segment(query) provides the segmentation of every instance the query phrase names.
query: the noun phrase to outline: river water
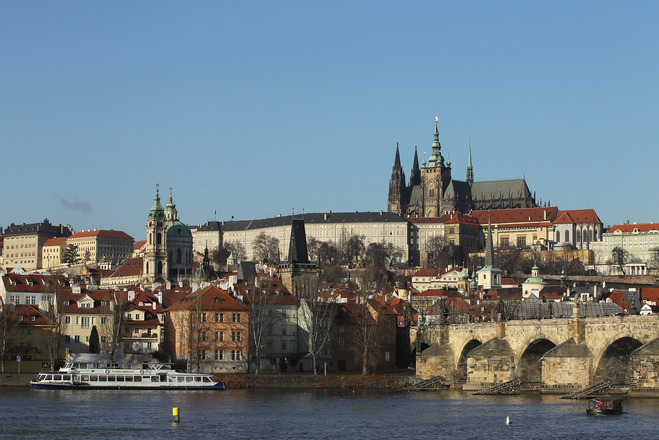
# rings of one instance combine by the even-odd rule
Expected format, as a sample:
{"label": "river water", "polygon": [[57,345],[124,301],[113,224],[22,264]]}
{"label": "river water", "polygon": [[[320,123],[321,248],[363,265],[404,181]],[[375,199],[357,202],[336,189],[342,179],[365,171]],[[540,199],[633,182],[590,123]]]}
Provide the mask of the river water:
{"label": "river water", "polygon": [[[458,438],[463,439],[659,439],[659,399],[628,399],[624,401],[624,414],[617,416],[597,417],[585,415],[585,401],[562,400],[555,396],[526,395],[518,396],[478,396],[452,391],[415,393],[356,390],[294,390],[160,391],[69,390],[42,390],[23,388],[0,388],[0,438],[59,439],[156,439],[430,439]],[[172,407],[180,407],[180,424],[173,423]],[[505,425],[506,416],[510,416],[513,425]]]}

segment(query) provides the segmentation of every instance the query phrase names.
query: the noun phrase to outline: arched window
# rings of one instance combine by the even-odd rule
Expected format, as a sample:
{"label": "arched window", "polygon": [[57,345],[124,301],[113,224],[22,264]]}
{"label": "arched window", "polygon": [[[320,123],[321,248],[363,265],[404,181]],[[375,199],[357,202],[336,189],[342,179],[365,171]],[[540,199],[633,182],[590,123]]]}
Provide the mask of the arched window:
{"label": "arched window", "polygon": [[593,240],[593,231],[591,228],[589,231],[589,240],[587,241],[592,242]]}
{"label": "arched window", "polygon": [[177,264],[180,264],[181,262],[181,249],[179,249],[181,248],[177,249]]}
{"label": "arched window", "polygon": [[162,266],[162,261],[159,261],[157,267],[157,273],[158,275],[162,274],[163,269]]}
{"label": "arched window", "polygon": [[569,231],[566,231],[565,234],[565,240],[566,242],[570,242],[570,238]]}
{"label": "arched window", "polygon": [[150,263],[146,262],[146,273],[149,273],[149,264]]}
{"label": "arched window", "polygon": [[156,244],[159,245],[160,245],[162,240],[161,237],[161,233],[157,233],[156,238]]}
{"label": "arched window", "polygon": [[429,196],[430,198],[434,198],[434,188],[430,188],[429,191]]}
{"label": "arched window", "polygon": [[148,235],[148,244],[151,244],[152,242],[152,235],[150,232]]}
{"label": "arched window", "polygon": [[560,231],[556,231],[556,242],[559,243],[560,241]]}
{"label": "arched window", "polygon": [[576,242],[577,244],[581,242],[581,230],[577,230],[576,233]]}

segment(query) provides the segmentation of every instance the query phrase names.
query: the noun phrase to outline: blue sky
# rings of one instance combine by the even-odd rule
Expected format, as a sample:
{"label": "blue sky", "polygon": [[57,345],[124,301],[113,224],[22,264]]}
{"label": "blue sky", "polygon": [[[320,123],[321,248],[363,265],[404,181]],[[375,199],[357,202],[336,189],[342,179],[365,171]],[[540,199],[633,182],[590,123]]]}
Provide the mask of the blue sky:
{"label": "blue sky", "polygon": [[435,116],[439,117],[442,151],[452,161],[454,178],[465,179],[468,146],[471,141],[476,181],[524,177],[538,198],[562,209],[594,208],[605,224],[659,221],[659,197],[656,190],[659,77],[658,2],[555,1],[393,2],[167,2],[12,1],[0,5],[0,140],[3,152],[1,225],[37,222],[47,217],[54,223],[70,224],[77,230],[100,228],[125,230],[137,240],[144,238],[146,220],[158,182],[165,198],[171,185],[181,220],[191,225],[211,220],[262,218],[291,212],[372,211],[386,209],[388,186],[397,141],[408,179],[415,145],[420,155],[431,150]]}

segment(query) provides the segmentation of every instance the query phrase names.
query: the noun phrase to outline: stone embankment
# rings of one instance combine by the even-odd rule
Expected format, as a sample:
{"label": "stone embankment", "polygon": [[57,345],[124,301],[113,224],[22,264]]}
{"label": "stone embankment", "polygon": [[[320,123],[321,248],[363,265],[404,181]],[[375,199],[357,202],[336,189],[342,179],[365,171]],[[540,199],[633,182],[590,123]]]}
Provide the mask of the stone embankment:
{"label": "stone embankment", "polygon": [[297,374],[261,374],[257,375],[249,374],[216,374],[215,377],[225,383],[228,389],[262,388],[295,389],[325,388],[332,389],[398,389],[416,379],[414,373],[407,373],[401,374],[376,374],[365,376],[358,374],[340,374],[334,373],[325,375]]}

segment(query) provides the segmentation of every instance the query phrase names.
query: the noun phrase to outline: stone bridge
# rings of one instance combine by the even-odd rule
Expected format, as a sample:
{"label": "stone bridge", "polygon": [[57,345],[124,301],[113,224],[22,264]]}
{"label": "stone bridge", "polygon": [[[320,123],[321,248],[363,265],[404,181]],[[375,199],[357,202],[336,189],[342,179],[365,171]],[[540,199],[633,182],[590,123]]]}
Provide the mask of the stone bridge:
{"label": "stone bridge", "polygon": [[417,377],[425,379],[437,376],[445,377],[454,387],[471,390],[519,379],[525,387],[546,392],[562,393],[576,390],[606,379],[615,387],[633,392],[659,392],[659,315],[644,316],[569,318],[439,325],[434,327],[418,328],[416,332]]}

